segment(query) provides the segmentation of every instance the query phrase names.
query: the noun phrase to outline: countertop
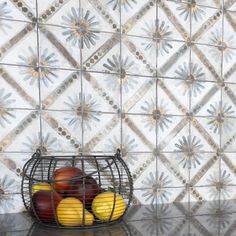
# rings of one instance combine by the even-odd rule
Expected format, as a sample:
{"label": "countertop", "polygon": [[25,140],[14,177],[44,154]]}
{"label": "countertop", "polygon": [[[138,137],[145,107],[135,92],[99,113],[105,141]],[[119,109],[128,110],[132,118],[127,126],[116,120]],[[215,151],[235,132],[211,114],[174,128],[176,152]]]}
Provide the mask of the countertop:
{"label": "countertop", "polygon": [[57,236],[61,235],[72,236],[76,235],[83,236],[167,236],[236,236],[236,200],[231,200],[229,201],[195,202],[186,204],[179,203],[158,205],[132,206],[124,218],[124,220],[111,226],[99,228],[91,230],[67,230],[47,228],[34,223],[30,217],[26,213],[8,214],[0,215],[0,236],[51,236]]}

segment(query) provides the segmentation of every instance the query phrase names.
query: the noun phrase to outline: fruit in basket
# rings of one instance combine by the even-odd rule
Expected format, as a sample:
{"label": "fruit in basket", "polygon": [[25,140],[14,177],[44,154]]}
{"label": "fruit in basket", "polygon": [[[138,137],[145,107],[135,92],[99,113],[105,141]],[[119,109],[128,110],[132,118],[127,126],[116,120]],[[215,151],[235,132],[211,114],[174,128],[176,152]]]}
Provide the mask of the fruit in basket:
{"label": "fruit in basket", "polygon": [[54,214],[59,203],[62,199],[62,197],[56,192],[52,190],[51,191],[45,190],[38,190],[32,197],[32,201],[33,207],[32,211],[35,212],[39,219],[40,219],[43,221],[54,221],[55,219]]}
{"label": "fruit in basket", "polygon": [[32,189],[32,194],[34,194],[40,190],[52,190],[52,187],[50,186],[51,185],[45,182],[43,182],[41,183],[33,184]]}
{"label": "fruit in basket", "polygon": [[[84,203],[86,207],[91,205],[92,202],[95,197],[101,192],[101,188],[100,187],[97,183],[95,179],[89,176],[84,177],[86,178],[82,178],[71,182],[70,190],[68,192],[67,196],[74,197],[80,200],[80,201]],[[84,198],[84,202],[83,202],[83,198]],[[84,187],[83,185],[84,183]]]}
{"label": "fruit in basket", "polygon": [[70,186],[72,178],[77,177],[83,176],[83,171],[76,167],[63,167],[59,169],[57,169],[54,173],[53,178],[55,182],[54,183],[54,189],[59,192],[65,192],[70,189]]}
{"label": "fruit in basket", "polygon": [[[124,200],[120,194],[112,192],[105,192],[101,193],[95,197],[92,203],[92,211],[97,218],[102,221],[106,221],[106,222],[110,220],[113,221],[119,219],[124,213],[126,209],[126,204]],[[114,211],[113,209],[114,207]],[[110,218],[111,216],[111,220]]]}
{"label": "fruit in basket", "polygon": [[92,225],[94,221],[94,217],[90,212],[85,209],[81,201],[76,198],[70,197],[66,198],[64,198],[59,204],[57,208],[57,217],[60,224],[64,226],[72,226],[70,227],[83,225],[83,213],[84,215],[84,225]]}

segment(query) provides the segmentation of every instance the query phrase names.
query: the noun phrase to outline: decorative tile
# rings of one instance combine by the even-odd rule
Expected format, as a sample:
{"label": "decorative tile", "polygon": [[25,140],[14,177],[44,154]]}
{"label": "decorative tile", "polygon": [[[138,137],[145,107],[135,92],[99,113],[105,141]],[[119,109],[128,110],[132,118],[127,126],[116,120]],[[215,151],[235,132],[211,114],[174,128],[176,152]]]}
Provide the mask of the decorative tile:
{"label": "decorative tile", "polygon": [[[211,9],[210,11],[210,15],[207,15],[208,18],[206,20],[204,24],[204,26],[210,24],[210,23],[213,17],[214,20],[212,24],[212,27],[204,28],[206,27],[201,27],[197,33],[197,34],[192,33],[192,41],[194,41],[197,43],[212,45],[217,47],[221,47],[222,45],[223,32],[222,31],[223,25],[222,20],[223,22],[222,12],[221,10]],[[194,27],[195,29],[195,25],[194,23]],[[207,11],[208,13],[208,8]]]}
{"label": "decorative tile", "polygon": [[190,30],[191,18],[190,13],[192,8],[191,4],[185,3],[187,2],[171,1],[164,1],[159,4],[159,8],[163,10],[166,14],[167,16],[175,27],[180,33],[185,41],[189,39],[190,37]]}
{"label": "decorative tile", "polygon": [[[79,50],[76,50],[78,46],[77,43],[77,39],[72,37],[68,37],[65,33],[70,31],[72,29],[61,27],[40,25],[39,42],[39,65],[43,67],[51,68],[55,67],[60,68],[73,68],[80,69],[80,54]],[[50,73],[48,74],[45,68],[45,71],[42,76],[46,76],[50,77]]]}
{"label": "decorative tile", "polygon": [[[204,86],[204,88],[202,92],[199,96],[193,97],[191,106],[191,109],[194,115],[208,117],[210,121],[211,117],[217,116],[221,106],[221,86],[217,83],[203,83],[199,82],[199,86],[200,85]],[[207,84],[209,87],[206,86]]]}
{"label": "decorative tile", "polygon": [[[187,38],[184,33],[183,33],[181,28],[178,24],[178,16],[173,14],[170,10],[172,6],[168,6],[168,3],[163,1],[159,3],[158,7],[157,16],[159,20],[158,21],[156,27],[156,36],[157,44],[160,44],[161,47],[161,39],[171,40],[170,39],[181,41],[185,41]],[[190,21],[186,20],[186,25],[184,24],[188,29],[188,25]]]}
{"label": "decorative tile", "polygon": [[[1,65],[0,68],[1,93],[1,97],[2,101],[1,103],[1,107],[12,108],[23,108],[38,109],[39,103],[39,74],[34,67],[13,66],[5,65]],[[31,92],[34,90],[34,93]]]}
{"label": "decorative tile", "polygon": [[[88,43],[91,35],[91,42],[84,45],[81,49],[82,59],[83,63],[82,66],[83,70],[90,71],[96,71],[114,74],[120,74],[120,67],[125,63],[121,61],[120,52],[121,51],[120,47],[120,35],[116,33],[111,33],[95,31],[92,35],[88,34]],[[86,37],[84,40],[86,41]]]}
{"label": "decorative tile", "polygon": [[122,125],[123,131],[123,145],[127,145],[129,143],[133,145],[129,145],[131,149],[131,151],[136,152],[134,151],[141,152],[151,152],[155,149],[156,141],[155,127],[152,131],[142,124],[151,118],[149,116],[141,115],[127,115],[124,119],[123,126]]}
{"label": "decorative tile", "polygon": [[195,53],[198,58],[204,63],[205,67],[207,67],[209,71],[210,70],[212,75],[214,76],[215,80],[219,80],[221,76],[222,60],[222,51],[220,47],[207,45],[202,45],[194,44],[192,47],[192,53]]}
{"label": "decorative tile", "polygon": [[187,149],[186,148],[185,145],[189,146],[188,145],[192,142],[189,143],[190,140],[188,140],[190,137],[190,125],[189,121],[182,117],[173,117],[173,122],[175,122],[175,127],[174,129],[169,131],[169,133],[165,132],[162,138],[161,136],[159,139],[158,145],[161,147],[159,148],[165,152],[182,152]]}
{"label": "decorative tile", "polygon": [[[194,45],[191,55],[191,62],[189,68],[190,66],[190,73],[192,76],[193,82],[193,86],[195,81],[196,84],[197,86],[198,81],[201,82],[218,81],[219,79],[219,75],[213,71],[211,66],[206,58],[203,53],[199,50],[198,45]],[[202,89],[201,88],[199,92],[201,92]]]}
{"label": "decorative tile", "polygon": [[[161,79],[158,83],[158,89],[157,93],[158,105],[161,109],[161,107],[165,107],[165,114],[174,115],[185,115],[189,112],[190,104],[190,91],[189,87],[186,87],[186,82],[182,79]],[[173,94],[172,91],[176,91],[174,90],[178,90],[178,93]]]}
{"label": "decorative tile", "polygon": [[37,32],[35,24],[30,23],[16,22],[10,23],[10,21],[3,22],[11,27],[4,32],[0,31],[0,34],[4,35],[3,40],[1,43],[1,55],[0,62],[3,63],[14,64],[26,66],[37,66]]}
{"label": "decorative tile", "polygon": [[6,131],[0,132],[3,136],[1,140],[1,144],[0,145],[2,150],[5,151],[10,152],[8,151],[15,152],[33,152],[40,146],[40,142],[36,142],[34,138],[32,137],[38,137],[39,141],[40,139],[40,127],[39,112],[36,110],[13,110],[14,114],[13,118],[15,118],[10,122],[14,122],[10,129],[6,127]]}
{"label": "decorative tile", "polygon": [[[185,42],[181,42],[166,40],[162,40],[161,42],[162,47],[168,47],[168,50],[159,50],[158,53],[157,65],[158,69],[158,75],[163,77],[167,77],[182,78],[186,75],[187,70],[189,69],[190,51],[189,45]],[[170,46],[165,46],[165,45],[169,45]]]}
{"label": "decorative tile", "polygon": [[[220,9],[209,8],[201,5],[197,5],[193,3],[191,6],[192,11],[191,12],[191,37],[192,41],[196,41],[209,44],[217,44],[217,38],[221,36],[222,26],[222,10]],[[211,29],[207,31],[207,28]],[[206,37],[208,36],[209,38]]]}
{"label": "decorative tile", "polygon": [[122,80],[122,108],[124,112],[129,113],[135,113],[147,115],[153,115],[155,116],[154,112],[155,112],[157,104],[156,95],[156,78],[148,77],[137,76],[133,75],[134,76],[129,76],[130,82],[127,81],[129,80]]}
{"label": "decorative tile", "polygon": [[[157,55],[158,47],[154,38],[144,38],[123,35],[122,40],[121,50],[122,56],[122,62],[123,62],[122,66],[123,70],[124,68],[126,73],[135,75],[152,76],[156,76],[156,71]],[[124,72],[124,71],[121,71],[121,77],[123,76]]]}
{"label": "decorative tile", "polygon": [[97,31],[114,32],[118,31],[120,27],[120,23],[119,19],[117,19],[113,18],[113,13],[98,1],[96,0],[88,0],[90,1],[84,0],[80,0],[80,4],[81,4],[83,10],[82,13],[82,18],[87,19],[91,28],[91,31]]}
{"label": "decorative tile", "polygon": [[147,32],[143,29],[149,24],[154,24],[155,26],[156,12],[156,4],[154,0],[148,1],[138,1],[130,0],[132,1],[128,1],[124,2],[120,1],[121,9],[121,14],[122,32],[127,33],[131,35],[145,36],[148,37]]}

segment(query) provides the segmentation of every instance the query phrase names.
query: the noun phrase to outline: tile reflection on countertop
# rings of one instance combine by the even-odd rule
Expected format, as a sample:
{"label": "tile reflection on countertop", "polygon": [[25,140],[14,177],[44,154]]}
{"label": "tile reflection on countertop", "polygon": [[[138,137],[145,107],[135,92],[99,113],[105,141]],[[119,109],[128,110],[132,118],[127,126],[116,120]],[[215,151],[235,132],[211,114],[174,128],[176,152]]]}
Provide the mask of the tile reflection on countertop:
{"label": "tile reflection on countertop", "polygon": [[132,206],[129,210],[123,221],[110,226],[93,229],[79,230],[72,230],[48,228],[35,223],[25,213],[13,214],[6,214],[0,215],[0,236],[40,236],[44,235],[57,236],[72,236],[76,235],[83,236],[161,236],[222,236],[236,236],[236,201],[231,200],[229,201],[218,201],[190,203],[177,203],[158,205],[152,205]]}

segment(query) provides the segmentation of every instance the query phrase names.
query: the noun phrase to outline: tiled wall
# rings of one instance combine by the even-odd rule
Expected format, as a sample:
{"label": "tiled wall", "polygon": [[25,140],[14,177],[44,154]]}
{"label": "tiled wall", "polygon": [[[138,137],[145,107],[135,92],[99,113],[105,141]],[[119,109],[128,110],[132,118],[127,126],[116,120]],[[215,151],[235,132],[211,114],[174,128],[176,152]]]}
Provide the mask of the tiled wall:
{"label": "tiled wall", "polygon": [[236,91],[235,74],[236,68],[236,0],[202,0],[190,1],[120,0],[96,0],[0,0],[0,213],[18,211],[22,210],[20,195],[20,184],[22,168],[25,162],[39,145],[46,153],[105,152],[114,152],[121,144],[123,157],[129,166],[134,180],[134,203],[139,204],[210,200],[235,198],[236,194]]}

